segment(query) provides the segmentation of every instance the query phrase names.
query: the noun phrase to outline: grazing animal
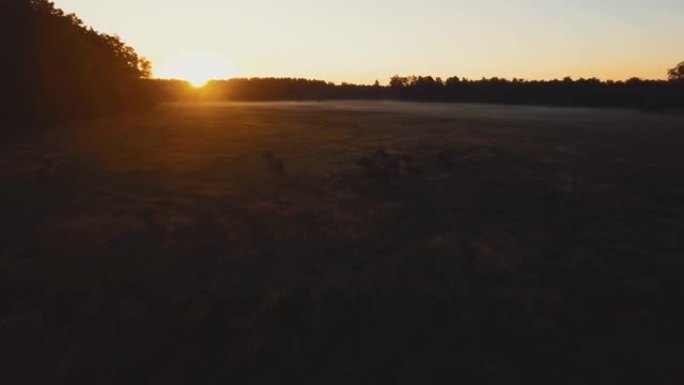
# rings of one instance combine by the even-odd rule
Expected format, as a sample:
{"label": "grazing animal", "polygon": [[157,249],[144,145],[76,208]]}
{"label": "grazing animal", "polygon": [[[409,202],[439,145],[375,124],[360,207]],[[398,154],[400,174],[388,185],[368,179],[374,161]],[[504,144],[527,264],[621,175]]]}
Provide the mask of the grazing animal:
{"label": "grazing animal", "polygon": [[58,157],[53,155],[54,156],[44,156],[41,162],[40,171],[42,175],[50,177],[54,176],[56,166],[58,161]]}
{"label": "grazing animal", "polygon": [[359,160],[359,165],[364,169],[364,173],[370,177],[377,177],[382,178],[389,182],[392,179],[400,177],[406,170],[411,160],[410,156],[405,154],[390,154],[383,150],[378,150],[372,157],[365,157]]}
{"label": "grazing animal", "polygon": [[395,156],[399,163],[401,173],[407,170],[411,164],[412,159],[410,155],[406,154],[397,154]]}
{"label": "grazing animal", "polygon": [[581,178],[577,172],[571,171],[572,172],[558,174],[551,179],[548,193],[548,197],[550,201],[554,202],[563,197],[570,197],[577,193],[580,186]]}
{"label": "grazing animal", "polygon": [[450,171],[462,160],[462,156],[456,150],[452,149],[446,149],[441,151],[438,155],[438,163],[442,171]]}
{"label": "grazing animal", "polygon": [[268,169],[271,173],[279,175],[285,173],[285,169],[284,162],[279,158],[271,151],[266,151],[261,157],[266,161]]}
{"label": "grazing animal", "polygon": [[399,176],[400,170],[400,164],[399,160],[395,157],[390,155],[384,150],[379,150],[374,156],[374,161],[382,171],[390,177],[394,177]]}
{"label": "grazing animal", "polygon": [[359,166],[364,170],[364,174],[369,177],[378,177],[382,176],[382,172],[378,166],[375,163],[372,158],[367,157],[363,157],[358,161]]}

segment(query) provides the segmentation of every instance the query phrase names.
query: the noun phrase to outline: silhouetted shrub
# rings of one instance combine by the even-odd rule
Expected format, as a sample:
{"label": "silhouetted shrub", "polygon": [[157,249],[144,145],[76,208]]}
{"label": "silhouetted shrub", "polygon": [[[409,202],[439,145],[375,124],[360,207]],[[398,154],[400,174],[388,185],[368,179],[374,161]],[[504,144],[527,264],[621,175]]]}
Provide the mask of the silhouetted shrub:
{"label": "silhouetted shrub", "polygon": [[668,78],[672,81],[684,81],[684,62],[681,62],[676,66],[668,71]]}

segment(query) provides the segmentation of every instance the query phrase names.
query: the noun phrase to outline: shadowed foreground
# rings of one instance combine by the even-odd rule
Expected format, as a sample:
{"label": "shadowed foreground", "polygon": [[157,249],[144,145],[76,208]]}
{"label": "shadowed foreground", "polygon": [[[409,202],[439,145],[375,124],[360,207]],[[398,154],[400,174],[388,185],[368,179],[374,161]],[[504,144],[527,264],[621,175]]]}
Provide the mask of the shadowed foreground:
{"label": "shadowed foreground", "polygon": [[[682,117],[654,115],[630,111],[356,102],[352,103],[169,104],[143,115],[90,121],[0,143],[1,217],[0,247],[0,348],[2,371],[17,379],[11,383],[117,383],[137,381],[156,383],[299,383],[423,383],[447,381],[496,382],[551,381],[555,383],[679,382],[683,292],[684,168]],[[403,163],[388,171],[372,163],[380,150]]]}

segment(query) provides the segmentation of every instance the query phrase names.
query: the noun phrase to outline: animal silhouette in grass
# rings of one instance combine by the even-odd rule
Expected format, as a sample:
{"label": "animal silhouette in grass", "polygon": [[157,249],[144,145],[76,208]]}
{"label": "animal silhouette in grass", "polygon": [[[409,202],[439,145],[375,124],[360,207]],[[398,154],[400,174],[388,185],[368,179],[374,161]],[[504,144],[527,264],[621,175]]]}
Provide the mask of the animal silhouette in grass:
{"label": "animal silhouette in grass", "polygon": [[39,174],[43,177],[52,178],[55,176],[58,165],[60,160],[59,156],[55,155],[44,155],[41,159],[37,169]]}
{"label": "animal silhouette in grass", "polygon": [[444,172],[456,171],[460,166],[476,163],[487,158],[488,157],[486,149],[480,148],[446,148],[438,153],[437,160],[440,169]]}
{"label": "animal silhouette in grass", "polygon": [[390,154],[385,149],[378,150],[374,155],[368,157],[364,157],[359,160],[359,164],[364,171],[365,176],[384,179],[387,183],[398,178],[405,174],[411,161],[411,157],[406,154]]}
{"label": "animal silhouette in grass", "polygon": [[458,164],[462,163],[463,158],[463,154],[458,151],[454,149],[446,149],[441,151],[438,155],[437,160],[441,171],[445,172],[452,171]]}
{"label": "animal silhouette in grass", "polygon": [[268,171],[274,175],[282,175],[286,173],[285,165],[282,159],[281,159],[274,153],[270,151],[267,151],[262,154],[262,157],[266,163]]}
{"label": "animal silhouette in grass", "polygon": [[575,169],[564,172],[560,172],[551,176],[548,181],[546,196],[549,203],[560,203],[576,196],[581,193],[581,191],[583,180],[580,173]]}

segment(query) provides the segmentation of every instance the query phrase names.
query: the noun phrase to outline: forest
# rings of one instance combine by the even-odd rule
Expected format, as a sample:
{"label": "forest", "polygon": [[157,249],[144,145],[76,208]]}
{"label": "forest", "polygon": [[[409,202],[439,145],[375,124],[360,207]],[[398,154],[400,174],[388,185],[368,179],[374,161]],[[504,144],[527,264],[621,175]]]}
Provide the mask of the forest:
{"label": "forest", "polygon": [[0,42],[5,52],[0,69],[7,76],[0,97],[0,113],[4,120],[16,120],[36,123],[55,122],[91,116],[110,114],[132,109],[149,108],[153,102],[149,97],[142,79],[150,78],[152,65],[118,37],[101,33],[88,26],[74,14],[67,14],[46,0],[3,0],[0,4]]}

